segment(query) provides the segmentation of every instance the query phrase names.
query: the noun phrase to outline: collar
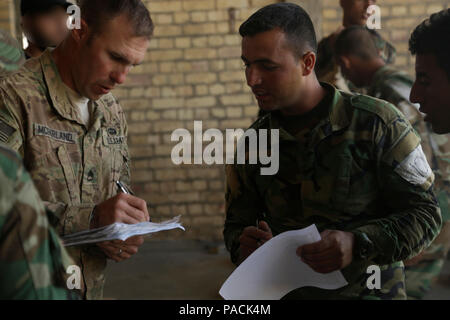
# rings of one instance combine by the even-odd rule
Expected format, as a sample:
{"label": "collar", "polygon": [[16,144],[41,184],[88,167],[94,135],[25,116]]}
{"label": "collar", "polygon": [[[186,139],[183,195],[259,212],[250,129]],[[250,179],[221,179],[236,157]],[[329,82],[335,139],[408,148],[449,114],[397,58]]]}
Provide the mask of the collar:
{"label": "collar", "polygon": [[[312,130],[311,135],[314,141],[318,142],[322,140],[336,132],[341,130],[349,126],[351,122],[351,117],[346,107],[347,101],[344,93],[340,91],[330,84],[320,82],[321,86],[325,88],[328,93],[332,95],[331,103],[330,103],[328,115],[321,120]],[[280,129],[280,141],[293,141],[297,142],[298,140],[284,129],[281,127],[279,117],[276,112],[272,112],[267,115],[270,129]]]}

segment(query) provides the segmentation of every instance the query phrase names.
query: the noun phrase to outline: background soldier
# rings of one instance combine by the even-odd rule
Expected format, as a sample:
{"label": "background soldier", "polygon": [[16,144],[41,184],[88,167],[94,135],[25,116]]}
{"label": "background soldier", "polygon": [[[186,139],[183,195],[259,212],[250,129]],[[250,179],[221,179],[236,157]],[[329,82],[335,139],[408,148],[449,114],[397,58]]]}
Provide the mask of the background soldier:
{"label": "background soldier", "polygon": [[[238,264],[246,259],[261,243],[282,232],[303,228],[315,223],[321,233],[322,241],[297,248],[297,255],[316,272],[325,273],[341,270],[349,284],[341,289],[330,291],[314,288],[301,288],[289,294],[286,298],[348,298],[405,299],[403,260],[415,256],[431,243],[440,231],[441,221],[440,211],[431,188],[434,178],[420,146],[420,140],[409,123],[397,109],[386,102],[368,97],[345,94],[324,83],[319,83],[314,71],[317,44],[313,25],[307,13],[297,5],[281,3],[265,7],[254,14],[241,27],[243,60],[246,66],[247,82],[256,96],[260,108],[272,112],[255,122],[253,129],[280,129],[279,156],[279,172],[273,176],[260,176],[260,165],[227,165],[226,216],[224,238],[233,262]],[[368,265],[379,265],[381,269],[381,290],[371,290],[366,287]]]}
{"label": "background soldier", "polygon": [[[355,85],[368,88],[368,95],[388,101],[397,107],[407,118],[419,134],[422,140],[421,144],[433,171],[435,175],[435,184],[434,189],[438,197],[445,226],[448,222],[450,215],[447,196],[450,190],[450,170],[449,163],[445,160],[450,154],[450,140],[445,136],[439,136],[433,133],[430,126],[424,122],[424,118],[416,106],[409,101],[410,92],[414,82],[410,76],[389,66],[379,57],[377,49],[371,35],[365,28],[357,27],[350,27],[341,32],[336,42],[335,52],[336,58],[341,68],[343,75]],[[432,280],[438,277],[444,264],[443,249],[450,234],[449,227],[444,227],[439,236],[430,247],[423,251],[418,257],[406,262],[406,285],[408,298],[420,299],[429,291]]]}
{"label": "background soldier", "polygon": [[22,29],[28,41],[28,46],[25,51],[27,59],[40,56],[48,47],[56,47],[65,39],[69,32],[67,25],[68,16],[67,9],[72,4],[64,0],[21,0]]}
{"label": "background soldier", "polygon": [[[315,67],[317,76],[320,81],[331,83],[340,89],[348,91],[355,88],[349,88],[348,84],[342,77],[334,58],[334,44],[339,33],[345,28],[356,25],[365,27],[369,16],[367,12],[368,7],[375,4],[377,0],[340,0],[340,4],[343,10],[343,25],[335,32],[321,40],[318,45],[317,62]],[[395,59],[395,48],[381,37],[375,30],[370,30],[376,42],[379,53],[385,62],[389,64],[393,63]]]}
{"label": "background soldier", "polygon": [[14,71],[18,70],[24,61],[24,57],[23,53],[18,44],[16,40],[11,37],[6,31],[0,30],[0,43],[2,46],[0,57],[0,77],[1,77]]}
{"label": "background soldier", "polygon": [[[153,24],[148,11],[140,0],[87,0],[80,3],[82,18],[80,29],[74,29],[62,44],[53,51],[47,50],[40,58],[27,61],[21,70],[0,82],[0,139],[21,154],[47,208],[55,213],[57,231],[61,236],[118,222],[131,224],[150,220],[145,201],[134,196],[117,192],[115,183],[118,179],[130,186],[129,156],[127,138],[128,129],[123,110],[110,91],[124,82],[130,69],[143,61],[153,30]],[[102,298],[106,257],[120,262],[136,254],[143,241],[143,237],[134,237],[124,242],[118,241],[68,248],[69,252],[77,265],[81,266],[86,290],[82,295],[90,300]]]}

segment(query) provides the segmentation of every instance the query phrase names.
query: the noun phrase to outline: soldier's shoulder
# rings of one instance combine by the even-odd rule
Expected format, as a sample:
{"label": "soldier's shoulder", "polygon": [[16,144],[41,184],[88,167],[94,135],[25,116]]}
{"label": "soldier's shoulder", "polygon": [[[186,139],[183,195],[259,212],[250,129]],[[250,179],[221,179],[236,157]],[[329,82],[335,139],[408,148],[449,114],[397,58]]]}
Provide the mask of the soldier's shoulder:
{"label": "soldier's shoulder", "polygon": [[348,100],[352,107],[353,107],[360,111],[360,114],[367,116],[375,116],[381,119],[385,124],[389,124],[399,118],[403,118],[401,112],[390,103],[384,100],[361,94],[350,96]]}

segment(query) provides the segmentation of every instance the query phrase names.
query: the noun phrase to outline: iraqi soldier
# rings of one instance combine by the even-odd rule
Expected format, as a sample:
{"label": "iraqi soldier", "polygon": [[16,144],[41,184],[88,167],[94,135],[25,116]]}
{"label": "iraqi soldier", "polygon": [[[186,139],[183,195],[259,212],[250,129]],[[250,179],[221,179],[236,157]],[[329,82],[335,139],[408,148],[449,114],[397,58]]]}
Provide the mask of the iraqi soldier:
{"label": "iraqi soldier", "polygon": [[[340,5],[343,10],[343,24],[338,30],[321,40],[318,45],[318,53],[316,67],[315,67],[317,76],[320,81],[331,83],[340,89],[348,91],[349,90],[349,84],[344,80],[336,63],[334,57],[334,44],[339,33],[345,28],[356,25],[359,26],[366,26],[367,21],[370,16],[367,11],[369,6],[376,4],[376,0],[340,0]],[[376,42],[380,55],[386,63],[390,64],[394,62],[396,52],[394,47],[388,42],[384,40],[376,30],[370,30],[370,31]]]}
{"label": "iraqi soldier", "polygon": [[[295,253],[316,272],[325,273],[341,270],[349,285],[339,289],[330,291],[317,288],[299,288],[284,298],[385,299],[406,299],[403,260],[414,257],[431,243],[440,231],[442,219],[432,188],[434,177],[420,145],[420,140],[409,123],[397,109],[387,102],[366,96],[346,94],[325,83],[318,82],[314,69],[317,46],[314,28],[308,14],[296,4],[280,3],[262,8],[239,27],[242,38],[242,57],[246,67],[246,77],[261,109],[271,112],[251,126],[255,129],[279,130],[279,171],[274,175],[261,175],[262,164],[227,165],[226,215],[224,238],[233,262],[237,264],[242,262],[264,242],[285,231],[300,229],[315,224],[321,233],[322,241],[299,247]],[[381,272],[381,287],[378,291],[366,285],[368,279],[367,268],[372,265],[379,265]],[[273,150],[258,150],[266,153]]]}
{"label": "iraqi soldier", "polygon": [[58,236],[49,223],[44,206],[35,187],[20,158],[17,153],[0,144],[0,272],[1,276],[0,295],[0,300],[11,299],[18,300],[55,300],[78,299],[77,291],[68,289],[66,274],[74,264],[61,242]]}
{"label": "iraqi soldier", "polygon": [[[419,104],[421,112],[425,114],[425,120],[432,128],[436,134],[436,140],[439,147],[447,142],[450,131],[450,66],[449,62],[450,50],[450,9],[446,9],[432,15],[418,26],[413,32],[409,41],[409,51],[416,56],[416,79],[412,88],[410,98],[411,102]],[[442,216],[446,221],[439,237],[421,259],[418,264],[412,268],[420,278],[419,272],[425,272],[431,274],[436,270],[440,269],[450,248],[450,216]],[[447,177],[445,184],[438,196],[440,205],[444,212],[449,212],[450,202],[450,196],[449,192],[450,184],[448,177],[450,171],[450,154],[442,151],[437,158],[441,177]],[[417,295],[421,295],[429,287],[429,283],[424,282],[417,290]],[[436,265],[427,265],[425,261],[436,259]]]}
{"label": "iraqi soldier", "polygon": [[9,35],[6,31],[0,30],[0,43],[2,46],[0,58],[0,78],[5,75],[17,70],[18,70],[24,61],[24,56],[23,52],[20,48],[18,42]]}
{"label": "iraqi soldier", "polygon": [[408,74],[397,70],[389,66],[379,57],[376,46],[370,34],[365,28],[357,27],[351,27],[344,30],[339,36],[336,42],[335,51],[336,59],[345,77],[356,85],[368,88],[368,95],[388,101],[398,108],[406,117],[423,140],[421,144],[428,161],[435,175],[435,182],[434,189],[438,197],[444,222],[444,226],[439,236],[433,244],[418,256],[406,262],[406,286],[409,299],[421,299],[429,289],[432,281],[438,277],[444,263],[445,253],[450,230],[446,226],[450,217],[447,196],[450,190],[450,173],[446,159],[450,156],[450,141],[447,136],[440,136],[433,133],[430,125],[424,122],[424,118],[416,106],[409,101],[411,89],[414,82]]}
{"label": "iraqi soldier", "polygon": [[[130,159],[127,143],[128,128],[123,110],[110,91],[124,82],[130,69],[143,61],[154,27],[148,11],[140,0],[88,0],[80,2],[81,14],[81,28],[72,30],[63,43],[54,50],[48,50],[38,59],[29,59],[22,69],[0,82],[0,140],[19,152],[47,208],[55,213],[57,231],[62,236],[119,222],[131,224],[150,220],[145,201],[131,195],[117,192],[116,181],[120,181],[130,187]],[[69,248],[69,252],[77,265],[81,266],[85,288],[83,297],[89,299],[101,299],[107,258],[120,262],[136,254],[143,241],[143,237],[134,237],[124,242],[116,241]]]}

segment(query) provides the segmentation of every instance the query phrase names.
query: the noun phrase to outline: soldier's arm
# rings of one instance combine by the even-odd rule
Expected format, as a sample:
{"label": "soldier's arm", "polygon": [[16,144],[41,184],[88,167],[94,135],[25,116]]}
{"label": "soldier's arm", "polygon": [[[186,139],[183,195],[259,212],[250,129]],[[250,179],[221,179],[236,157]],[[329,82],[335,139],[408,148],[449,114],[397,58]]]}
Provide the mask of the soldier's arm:
{"label": "soldier's arm", "polygon": [[30,177],[18,160],[14,164],[15,168],[10,166],[6,169],[10,188],[5,188],[0,195],[2,204],[11,204],[8,208],[2,207],[0,214],[0,236],[2,240],[0,246],[0,272],[2,276],[2,284],[0,288],[0,299],[55,299],[59,300],[68,299],[78,299],[76,291],[68,291],[66,284],[66,269],[73,263],[60,241],[57,235],[50,226],[46,216],[44,207]]}
{"label": "soldier's arm", "polygon": [[367,244],[371,244],[367,254],[370,259],[379,264],[386,264],[414,257],[429,245],[439,233],[442,222],[441,213],[432,188],[434,177],[420,145],[420,139],[403,116],[399,116],[379,130],[375,142],[378,161],[378,179],[382,194],[382,200],[385,205],[386,212],[380,213],[379,218],[369,221],[367,225],[354,230],[357,237],[356,247],[367,239]]}
{"label": "soldier's arm", "polygon": [[261,202],[263,200],[259,198],[254,189],[246,183],[245,184],[235,165],[226,165],[226,192],[225,196],[226,200],[226,217],[224,231],[223,231],[226,247],[230,253],[232,262],[236,264],[238,263],[240,246],[239,239],[244,229],[249,226],[255,226],[258,214],[261,210],[258,206]]}

